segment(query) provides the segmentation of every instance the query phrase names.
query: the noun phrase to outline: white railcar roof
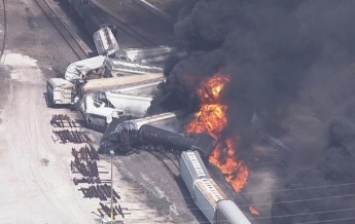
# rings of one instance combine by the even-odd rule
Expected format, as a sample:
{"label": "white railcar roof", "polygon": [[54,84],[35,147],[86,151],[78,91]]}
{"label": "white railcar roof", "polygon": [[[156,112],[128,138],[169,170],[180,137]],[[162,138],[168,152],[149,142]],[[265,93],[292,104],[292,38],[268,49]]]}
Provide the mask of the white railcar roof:
{"label": "white railcar roof", "polygon": [[218,201],[217,208],[218,212],[222,212],[226,218],[229,222],[227,223],[234,224],[252,224],[244,214],[234,202],[230,200],[223,200],[219,202]]}
{"label": "white railcar roof", "polygon": [[180,165],[182,162],[185,163],[190,174],[193,178],[195,181],[195,179],[204,178],[211,178],[209,173],[198,151],[186,151],[182,152],[180,160]]}
{"label": "white railcar roof", "polygon": [[60,86],[65,84],[69,84],[74,85],[71,82],[65,79],[61,78],[51,78],[47,80],[48,83],[53,86]]}
{"label": "white railcar roof", "polygon": [[161,80],[161,81],[165,80],[165,79],[162,73],[147,73],[142,75],[122,76],[108,78],[94,79],[88,80],[85,84],[83,88],[85,92],[90,91],[94,91],[100,89],[119,89],[146,83],[147,82],[155,82]]}
{"label": "white railcar roof", "polygon": [[198,189],[206,198],[209,202],[209,203],[215,207],[216,207],[218,201],[222,200],[227,199],[226,195],[224,193],[214,181],[215,180],[211,179],[203,178],[204,179],[199,179],[195,181],[195,187],[194,191]]}
{"label": "white railcar roof", "polygon": [[70,67],[69,65],[68,68],[70,68],[74,66],[77,68],[85,67],[85,68],[89,70],[98,68],[103,66],[104,62],[106,58],[105,56],[100,55],[98,56],[97,56],[89,58],[79,61],[72,63]]}
{"label": "white railcar roof", "polygon": [[162,121],[176,118],[179,112],[166,112],[168,113],[164,113],[156,115],[146,117],[142,118],[135,119],[127,121],[122,122],[125,123],[130,124],[134,124],[136,130],[138,131],[140,127],[146,124],[152,124],[150,123],[158,122]]}

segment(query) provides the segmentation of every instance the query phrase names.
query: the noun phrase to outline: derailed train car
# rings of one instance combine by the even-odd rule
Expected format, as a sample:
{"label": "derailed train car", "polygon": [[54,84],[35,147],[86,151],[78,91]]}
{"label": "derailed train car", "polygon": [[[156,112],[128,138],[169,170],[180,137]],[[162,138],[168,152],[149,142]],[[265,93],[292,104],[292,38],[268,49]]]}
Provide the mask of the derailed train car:
{"label": "derailed train car", "polygon": [[152,116],[142,118],[138,118],[124,121],[117,119],[113,120],[107,128],[100,142],[99,152],[104,153],[108,150],[113,150],[117,153],[128,152],[132,149],[133,144],[139,142],[139,131],[142,126],[147,124],[161,126],[167,126],[171,127],[179,123],[178,121],[183,113],[182,111],[177,111],[175,112],[170,112]]}
{"label": "derailed train car", "polygon": [[180,172],[181,176],[185,183],[190,193],[191,192],[193,191],[194,183],[195,180],[204,178],[208,179],[212,178],[211,177],[199,154],[197,152],[193,151],[182,152],[179,164],[180,166]]}
{"label": "derailed train car", "polygon": [[110,27],[106,26],[104,26],[97,31],[93,34],[93,38],[97,51],[99,55],[105,55],[109,56],[115,54],[118,50],[119,52],[119,46],[115,37]]}
{"label": "derailed train car", "polygon": [[233,201],[226,199],[228,200],[220,200],[217,204],[217,206],[215,214],[215,223],[218,224],[247,224],[251,223],[239,208]]}
{"label": "derailed train car", "polygon": [[180,133],[182,128],[179,120],[183,119],[184,112],[179,111],[177,112],[172,112],[141,118],[128,120],[123,122],[116,120],[110,124],[101,140],[101,149],[103,146],[106,150],[99,150],[103,152],[107,151],[107,147],[109,147],[117,153],[127,153],[143,145],[149,146],[149,149],[157,149],[179,151],[196,150],[202,153],[202,154],[206,159],[208,157],[215,146],[216,141],[207,135],[189,136]]}
{"label": "derailed train car", "polygon": [[150,125],[143,125],[139,130],[138,134],[139,142],[144,145],[149,144],[161,146],[166,149],[174,149],[178,151],[196,150],[203,154],[204,158],[208,158],[210,154],[215,146],[216,142],[215,140],[206,135],[202,135],[191,137],[193,136],[187,136],[183,134],[178,133],[174,131],[166,130],[163,128]]}
{"label": "derailed train car", "polygon": [[210,176],[209,172],[204,164],[199,152],[195,151],[186,151],[182,153],[179,163],[180,163],[180,174],[190,193],[194,202],[211,224],[252,224],[235,203],[227,198],[227,197]]}
{"label": "derailed train car", "polygon": [[228,199],[224,193],[214,181],[211,177],[199,153],[203,153],[205,159],[207,159],[211,150],[215,145],[215,141],[201,140],[183,135],[167,129],[179,123],[179,119],[184,116],[184,112],[176,111],[148,117],[123,121],[115,120],[110,124],[100,142],[99,153],[106,153],[113,149],[117,153],[126,153],[131,151],[138,145],[147,145],[156,143],[170,146],[170,147],[181,151],[181,157],[179,161],[181,178],[185,183],[194,202],[211,224],[252,224],[234,202]]}

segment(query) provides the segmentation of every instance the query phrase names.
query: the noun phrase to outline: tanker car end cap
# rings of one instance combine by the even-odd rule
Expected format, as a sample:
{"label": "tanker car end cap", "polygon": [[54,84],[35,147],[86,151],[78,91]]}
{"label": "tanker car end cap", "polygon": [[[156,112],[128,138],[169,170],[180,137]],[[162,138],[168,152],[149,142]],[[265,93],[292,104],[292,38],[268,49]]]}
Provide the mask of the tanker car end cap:
{"label": "tanker car end cap", "polygon": [[198,135],[194,135],[190,137],[194,139],[193,145],[191,147],[192,150],[196,150],[200,152],[204,160],[208,160],[209,157],[216,145],[216,141],[211,137],[208,135],[204,134],[200,134]]}

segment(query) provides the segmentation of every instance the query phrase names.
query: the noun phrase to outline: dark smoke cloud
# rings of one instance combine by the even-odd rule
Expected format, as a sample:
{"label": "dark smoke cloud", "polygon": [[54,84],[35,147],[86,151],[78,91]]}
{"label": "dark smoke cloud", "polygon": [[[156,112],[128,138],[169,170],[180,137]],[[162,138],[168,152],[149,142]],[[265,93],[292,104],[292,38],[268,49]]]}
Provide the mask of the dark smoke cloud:
{"label": "dark smoke cloud", "polygon": [[[222,0],[218,1],[198,1],[194,7],[181,15],[180,20],[175,26],[176,34],[190,51],[201,50],[200,54],[193,54],[187,59],[179,63],[171,73],[171,79],[182,81],[181,85],[173,83],[171,89],[183,88],[190,89],[189,80],[183,80],[187,75],[199,78],[212,75],[210,71],[216,71],[223,67],[229,75],[233,75],[233,82],[230,86],[231,90],[228,98],[235,103],[247,105],[248,109],[242,112],[243,116],[235,121],[244,124],[251,117],[250,113],[272,110],[278,103],[291,100],[298,92],[305,76],[312,75],[313,70],[319,66],[320,70],[331,69],[335,66],[345,66],[354,60],[354,46],[353,41],[355,36],[353,19],[354,15],[351,9],[355,3],[350,1],[249,1]],[[181,98],[186,99],[186,95],[191,94],[188,90]],[[223,51],[216,55],[216,51]],[[242,108],[237,107],[235,111]]]}
{"label": "dark smoke cloud", "polygon": [[[321,223],[327,221],[327,223],[335,223],[347,224],[354,223],[355,193],[355,159],[355,125],[349,120],[343,118],[341,119],[335,119],[331,124],[329,130],[329,145],[325,149],[322,156],[315,161],[311,168],[306,168],[299,171],[285,185],[286,191],[277,194],[272,208],[273,220],[273,224],[296,223],[312,222]],[[327,220],[336,220],[331,222]]]}
{"label": "dark smoke cloud", "polygon": [[[355,60],[355,0],[299,0],[295,1],[275,0],[221,0],[215,1],[203,0],[192,3],[180,13],[179,20],[175,26],[176,35],[189,53],[185,59],[171,63],[165,72],[168,78],[161,95],[154,103],[154,107],[160,104],[162,112],[175,106],[189,108],[191,112],[197,109],[199,103],[194,91],[202,81],[217,72],[229,75],[233,78],[222,99],[229,107],[228,115],[229,119],[227,132],[236,132],[242,135],[242,141],[252,141],[251,134],[254,125],[251,121],[256,114],[260,124],[258,132],[267,132],[277,136],[287,136],[294,149],[286,173],[285,189],[292,189],[355,182],[354,171],[355,128],[350,127],[355,120],[355,77],[353,64]],[[354,185],[348,185],[341,187],[277,192],[272,208],[273,224],[312,222],[348,217],[354,211],[342,211],[338,213],[330,213],[326,211],[355,207],[353,197],[338,197],[327,200],[316,200],[296,202],[286,204],[281,202],[348,194],[352,194]],[[348,117],[336,121],[340,128],[334,132],[334,122],[328,136],[328,125],[334,117]],[[344,220],[332,223],[354,223],[355,220]],[[314,213],[301,216],[293,216],[293,214]]]}

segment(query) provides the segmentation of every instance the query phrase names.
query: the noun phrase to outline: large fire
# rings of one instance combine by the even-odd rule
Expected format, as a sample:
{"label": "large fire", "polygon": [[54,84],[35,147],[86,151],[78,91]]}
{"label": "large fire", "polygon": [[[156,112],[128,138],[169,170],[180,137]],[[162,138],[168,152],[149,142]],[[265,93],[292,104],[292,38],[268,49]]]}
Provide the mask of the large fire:
{"label": "large fire", "polygon": [[[248,169],[242,161],[238,161],[236,154],[237,145],[239,141],[239,137],[229,137],[225,139],[221,139],[221,134],[228,122],[226,111],[228,107],[220,103],[221,94],[226,84],[230,81],[230,77],[219,74],[216,74],[200,86],[202,87],[197,90],[197,93],[202,103],[200,110],[194,115],[194,119],[187,125],[186,132],[189,134],[196,134],[207,133],[219,143],[210,156],[209,161],[211,164],[215,166],[224,174],[226,181],[230,183],[234,190],[238,192],[242,190],[247,181],[249,173]],[[225,159],[220,158],[223,153]],[[226,151],[222,150],[226,147]]]}
{"label": "large fire", "polygon": [[215,104],[205,104],[201,106],[200,111],[199,111],[195,114],[195,118],[193,122],[190,123],[187,127],[187,133],[192,133],[196,134],[207,133],[212,137],[217,140],[219,135],[220,134],[227,123],[227,119],[226,116],[225,111],[227,107],[223,105]]}

